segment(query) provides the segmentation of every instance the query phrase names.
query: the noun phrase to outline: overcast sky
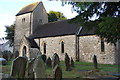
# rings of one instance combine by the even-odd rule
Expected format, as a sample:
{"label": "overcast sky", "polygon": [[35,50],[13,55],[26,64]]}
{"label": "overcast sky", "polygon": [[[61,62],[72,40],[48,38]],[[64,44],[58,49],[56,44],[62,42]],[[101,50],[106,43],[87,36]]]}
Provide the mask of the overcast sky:
{"label": "overcast sky", "polygon": [[78,14],[76,12],[72,12],[71,10],[71,6],[69,5],[62,6],[62,2],[58,1],[54,1],[42,0],[0,0],[0,38],[3,37],[5,37],[6,36],[4,30],[5,32],[5,25],[10,25],[14,23],[15,21],[15,16],[21,9],[23,7],[26,5],[39,1],[42,1],[45,8],[48,13],[50,10],[56,11],[59,11],[63,13],[65,17],[67,17],[69,19],[74,17]]}

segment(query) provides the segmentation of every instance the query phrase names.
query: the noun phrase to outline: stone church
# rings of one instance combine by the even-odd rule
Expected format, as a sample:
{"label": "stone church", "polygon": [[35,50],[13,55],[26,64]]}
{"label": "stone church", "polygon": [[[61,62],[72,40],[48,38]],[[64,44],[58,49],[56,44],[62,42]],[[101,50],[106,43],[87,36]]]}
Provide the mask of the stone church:
{"label": "stone church", "polygon": [[37,3],[30,4],[24,7],[20,10],[16,16],[15,30],[14,45],[14,51],[19,51],[19,56],[25,56],[29,58],[30,59],[36,57],[36,55],[40,52],[41,54],[45,54],[50,57],[52,58],[53,54],[56,53],[59,55],[60,59],[60,60],[64,60],[64,57],[65,53],[68,53],[69,57],[71,57],[75,60],[79,61],[92,62],[92,59],[94,55],[96,55],[98,60],[98,63],[109,64],[116,64],[118,61],[118,52],[117,54],[118,47],[116,47],[120,45],[115,46],[112,44],[106,43],[105,41],[95,34],[95,28],[88,30],[80,25],[72,23],[70,23],[70,20],[66,20],[53,22],[48,23],[48,17],[45,9],[42,2],[35,2]]}

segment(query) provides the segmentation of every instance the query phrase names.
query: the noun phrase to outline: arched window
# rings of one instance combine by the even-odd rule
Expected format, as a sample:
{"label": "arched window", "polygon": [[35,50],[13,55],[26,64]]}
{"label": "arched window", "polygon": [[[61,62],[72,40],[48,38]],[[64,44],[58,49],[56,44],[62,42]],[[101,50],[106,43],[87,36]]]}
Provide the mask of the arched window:
{"label": "arched window", "polygon": [[43,53],[46,54],[46,43],[43,43]]}
{"label": "arched window", "polygon": [[25,45],[23,48],[23,56],[26,56],[27,50]]}
{"label": "arched window", "polygon": [[104,45],[104,41],[105,40],[101,39],[101,52],[104,52],[105,48]]}
{"label": "arched window", "polygon": [[61,53],[64,53],[64,43],[65,42],[61,41]]}

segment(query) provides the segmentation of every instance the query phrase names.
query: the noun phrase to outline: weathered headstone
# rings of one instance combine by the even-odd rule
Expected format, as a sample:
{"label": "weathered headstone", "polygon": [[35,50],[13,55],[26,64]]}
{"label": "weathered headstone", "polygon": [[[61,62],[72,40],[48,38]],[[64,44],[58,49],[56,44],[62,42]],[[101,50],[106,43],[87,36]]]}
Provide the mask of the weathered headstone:
{"label": "weathered headstone", "polygon": [[17,57],[13,62],[11,73],[11,76],[14,78],[24,78],[25,74],[27,61],[26,58],[22,57]]}
{"label": "weathered headstone", "polygon": [[66,71],[70,71],[71,70],[70,59],[67,53],[65,53],[65,61]]}
{"label": "weathered headstone", "polygon": [[56,65],[54,69],[53,70],[53,79],[56,80],[62,80],[62,71],[60,67],[58,66],[60,65]]}
{"label": "weathered headstone", "polygon": [[46,61],[46,66],[48,67],[52,67],[52,61],[50,57],[48,57],[48,59]]}
{"label": "weathered headstone", "polygon": [[46,61],[46,55],[44,54],[40,56],[42,57],[40,58],[42,58],[45,63]]}
{"label": "weathered headstone", "polygon": [[34,78],[33,66],[34,64],[35,58],[33,59],[29,62],[28,63],[28,68],[27,77],[30,78]]}
{"label": "weathered headstone", "polygon": [[40,55],[38,56],[37,56],[36,60],[35,60],[33,68],[34,74],[36,80],[38,79],[39,80],[39,78],[45,78],[45,66],[44,62],[41,57]]}
{"label": "weathered headstone", "polygon": [[60,62],[59,57],[57,54],[58,53],[55,53],[52,58],[52,68],[54,68],[58,63],[58,66]]}
{"label": "weathered headstone", "polygon": [[93,57],[93,62],[95,70],[96,69],[98,69],[98,67],[97,58],[95,54]]}
{"label": "weathered headstone", "polygon": [[71,59],[71,67],[74,67],[74,62],[72,56]]}

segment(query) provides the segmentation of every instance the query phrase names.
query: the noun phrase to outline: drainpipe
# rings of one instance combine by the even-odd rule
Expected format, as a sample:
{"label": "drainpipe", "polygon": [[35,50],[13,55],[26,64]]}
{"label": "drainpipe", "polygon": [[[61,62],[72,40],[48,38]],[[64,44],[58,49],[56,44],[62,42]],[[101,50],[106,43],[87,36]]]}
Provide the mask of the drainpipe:
{"label": "drainpipe", "polygon": [[76,35],[76,61],[79,61],[79,36]]}

